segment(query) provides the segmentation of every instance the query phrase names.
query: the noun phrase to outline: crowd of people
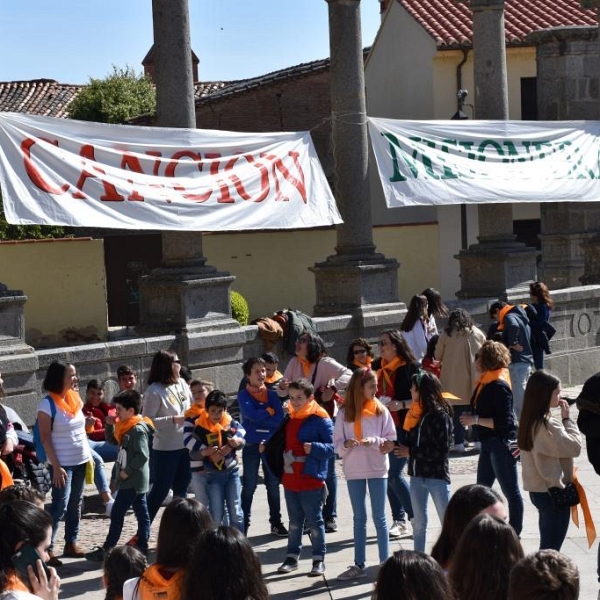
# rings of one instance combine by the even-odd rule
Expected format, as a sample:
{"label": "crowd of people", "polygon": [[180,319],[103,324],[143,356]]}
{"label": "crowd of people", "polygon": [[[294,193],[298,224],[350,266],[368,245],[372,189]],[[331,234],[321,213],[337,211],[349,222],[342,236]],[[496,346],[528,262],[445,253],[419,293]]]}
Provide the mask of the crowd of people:
{"label": "crowd of people", "polygon": [[[588,438],[588,458],[600,474],[600,374],[588,379],[578,400],[580,429],[570,417],[570,405],[561,398],[560,381],[542,368],[553,332],[549,319],[553,304],[545,284],[531,284],[531,305],[515,306],[496,301],[489,309],[494,323],[486,334],[476,327],[465,309],[448,310],[431,287],[412,299],[401,327],[380,332],[377,357],[369,340],[357,338],[349,345],[345,366],[329,356],[324,341],[313,331],[305,331],[296,340],[295,353],[281,374],[277,356],[270,352],[244,361],[237,398],[239,420],[228,411],[228,396],[211,382],[193,378],[174,352],[160,350],[153,358],[144,395],[138,391],[137,372],[124,365],[116,371],[120,391],[107,402],[101,380],[88,381],[84,401],[80,398],[75,364],[50,363],[43,384],[45,394],[38,407],[36,427],[51,477],[51,502],[44,512],[44,496],[28,485],[11,485],[9,468],[0,471],[0,600],[59,597],[61,562],[55,549],[59,525],[64,520],[64,556],[103,562],[106,597],[142,600],[149,597],[261,600],[268,597],[260,563],[247,537],[252,523],[252,505],[262,467],[267,495],[270,534],[288,538],[279,573],[298,571],[305,532],[311,544],[310,577],[325,574],[328,534],[338,530],[336,458],[340,458],[353,517],[354,564],[337,576],[341,582],[367,578],[367,495],[376,534],[380,566],[373,594],[374,599],[408,598],[453,599],[578,598],[579,570],[560,551],[569,524],[570,508],[583,494],[572,464],[582,448],[581,430]],[[85,553],[78,542],[84,486],[91,470],[111,522],[104,543]],[[476,481],[451,493],[449,459],[470,449],[479,453]],[[539,513],[540,551],[525,557],[519,538],[523,525],[523,488]],[[18,442],[16,422],[0,404],[0,452],[6,463]],[[147,565],[150,526],[162,505],[167,505],[160,520],[155,563]],[[427,544],[429,496],[443,526],[437,541]],[[130,540],[121,540],[126,512],[132,507],[138,530]],[[390,538],[412,537],[414,549],[391,553]],[[108,484],[104,462],[115,463]],[[496,480],[507,502],[492,488]],[[521,460],[522,486],[516,467]]]}

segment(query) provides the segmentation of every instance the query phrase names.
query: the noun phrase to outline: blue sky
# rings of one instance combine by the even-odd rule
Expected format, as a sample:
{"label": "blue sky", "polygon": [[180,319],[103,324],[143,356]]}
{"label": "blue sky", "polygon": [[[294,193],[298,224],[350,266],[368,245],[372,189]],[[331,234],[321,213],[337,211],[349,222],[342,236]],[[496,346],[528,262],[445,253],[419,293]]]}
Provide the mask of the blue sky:
{"label": "blue sky", "polygon": [[[0,0],[0,21],[2,28],[0,39],[0,81],[46,78],[66,83],[87,83],[90,77],[102,78],[111,72],[113,64],[120,68],[129,65],[141,71],[141,61],[152,44],[151,0]],[[328,7],[325,0],[189,0],[190,10],[192,47],[200,59],[200,79],[204,81],[241,79],[328,56]],[[361,5],[364,47],[372,43],[380,21],[378,0],[362,0]]]}

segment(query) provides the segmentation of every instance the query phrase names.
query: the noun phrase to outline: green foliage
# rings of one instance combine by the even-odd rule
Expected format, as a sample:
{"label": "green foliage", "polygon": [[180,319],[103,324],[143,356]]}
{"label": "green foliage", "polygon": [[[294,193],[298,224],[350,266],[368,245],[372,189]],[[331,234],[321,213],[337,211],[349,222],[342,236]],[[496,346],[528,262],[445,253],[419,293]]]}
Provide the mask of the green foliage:
{"label": "green foliage", "polygon": [[38,239],[65,237],[65,233],[64,228],[58,226],[22,225],[12,225],[7,222],[5,217],[1,195],[0,198],[0,241],[11,240]]}
{"label": "green foliage", "polygon": [[249,316],[250,313],[248,304],[245,298],[239,293],[232,290],[230,294],[230,301],[232,313],[232,318],[238,321],[242,327],[248,324]]}
{"label": "green foliage", "polygon": [[150,80],[142,74],[137,74],[133,68],[127,66],[122,70],[113,65],[113,72],[104,79],[97,79],[91,78],[89,85],[83,88],[68,109],[69,117],[73,119],[106,123],[125,123],[128,119],[142,114],[155,113],[156,107],[156,97],[154,87]]}

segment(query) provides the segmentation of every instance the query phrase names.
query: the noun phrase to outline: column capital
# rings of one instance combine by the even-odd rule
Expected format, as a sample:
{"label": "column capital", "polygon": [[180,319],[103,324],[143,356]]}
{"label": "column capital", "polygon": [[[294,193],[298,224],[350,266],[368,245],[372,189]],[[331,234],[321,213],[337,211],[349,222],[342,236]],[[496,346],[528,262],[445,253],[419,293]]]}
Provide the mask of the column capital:
{"label": "column capital", "polygon": [[583,9],[587,9],[600,8],[600,0],[580,0],[581,6]]}
{"label": "column capital", "polygon": [[456,3],[467,4],[471,11],[496,10],[505,10],[505,0],[455,0]]}

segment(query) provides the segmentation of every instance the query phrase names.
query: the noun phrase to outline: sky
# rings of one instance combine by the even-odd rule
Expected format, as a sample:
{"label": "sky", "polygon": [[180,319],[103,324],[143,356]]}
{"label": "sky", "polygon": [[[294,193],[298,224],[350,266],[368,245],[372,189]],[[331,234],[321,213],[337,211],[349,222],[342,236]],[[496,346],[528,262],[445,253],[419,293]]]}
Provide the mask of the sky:
{"label": "sky", "polygon": [[[84,84],[91,78],[103,78],[112,71],[112,65],[122,68],[128,65],[141,72],[141,62],[152,44],[152,0],[0,0],[0,22],[2,29],[0,40],[0,82],[43,78],[56,80],[62,83]],[[199,76],[201,81],[231,80],[248,78],[305,62],[329,56],[328,25],[328,6],[326,0],[189,0],[192,48],[200,59]],[[380,20],[378,0],[361,0],[363,47],[373,42]]]}

